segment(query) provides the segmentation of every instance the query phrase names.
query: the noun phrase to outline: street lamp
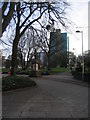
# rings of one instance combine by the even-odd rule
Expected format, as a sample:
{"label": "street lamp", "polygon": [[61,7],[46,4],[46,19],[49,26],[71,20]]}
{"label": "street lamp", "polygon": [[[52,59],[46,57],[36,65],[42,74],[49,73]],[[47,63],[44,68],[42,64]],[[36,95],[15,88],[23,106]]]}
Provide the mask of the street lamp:
{"label": "street lamp", "polygon": [[76,30],[78,31],[75,32],[80,33],[81,33],[82,41],[82,80],[84,80],[84,59],[83,46],[83,31]]}
{"label": "street lamp", "polygon": [[76,48],[73,48],[73,49],[75,52],[74,54],[75,58],[75,66],[76,68],[77,59],[76,54]]}
{"label": "street lamp", "polygon": [[76,48],[73,48],[73,51],[75,51],[75,56],[76,54]]}

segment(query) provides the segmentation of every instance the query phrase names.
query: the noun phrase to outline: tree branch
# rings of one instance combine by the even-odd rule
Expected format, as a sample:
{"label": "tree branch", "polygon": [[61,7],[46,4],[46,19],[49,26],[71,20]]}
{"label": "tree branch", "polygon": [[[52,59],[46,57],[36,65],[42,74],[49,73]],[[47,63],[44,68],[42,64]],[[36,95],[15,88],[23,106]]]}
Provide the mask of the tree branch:
{"label": "tree branch", "polygon": [[20,27],[20,29],[23,27],[26,22],[31,16],[38,8],[37,6],[36,9],[33,10],[30,14],[29,16],[28,14],[28,16],[24,21]]}
{"label": "tree branch", "polygon": [[[2,34],[6,29],[7,27],[10,22],[10,21],[12,18],[14,10],[15,4],[15,2],[10,2],[10,6],[8,14],[5,16],[2,24]],[[4,8],[3,9],[4,11]]]}
{"label": "tree branch", "polygon": [[43,14],[47,9],[45,9],[40,15],[40,16],[29,23],[23,30],[20,34],[20,38],[22,36],[28,27],[36,21],[37,21],[41,18]]}

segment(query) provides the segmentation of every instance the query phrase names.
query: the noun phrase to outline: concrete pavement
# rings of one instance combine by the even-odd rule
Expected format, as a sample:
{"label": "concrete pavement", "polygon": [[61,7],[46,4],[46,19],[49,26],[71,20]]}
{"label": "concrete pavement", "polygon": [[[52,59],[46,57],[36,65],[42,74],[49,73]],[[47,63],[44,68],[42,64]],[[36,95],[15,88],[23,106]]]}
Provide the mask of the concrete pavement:
{"label": "concrete pavement", "polygon": [[72,72],[67,72],[63,73],[59,73],[52,75],[42,76],[41,80],[43,77],[43,79],[48,80],[48,79],[51,80],[55,81],[60,82],[68,83],[78,85],[88,87],[89,85],[87,84],[89,83],[81,80],[74,79],[71,73]]}
{"label": "concrete pavement", "polygon": [[[55,80],[54,76],[52,75],[48,76],[39,78],[33,78],[36,82],[37,83],[37,87],[26,88],[9,92],[7,92],[3,93],[2,106],[2,112],[3,118],[87,118],[88,116],[88,87],[84,86],[80,84],[78,85],[65,82],[65,76],[66,75],[57,75],[57,79]],[[69,77],[66,77],[67,78],[66,80],[69,80]],[[69,74],[66,76],[70,76]],[[64,82],[62,82],[63,80]],[[63,77],[60,77],[61,76]]]}
{"label": "concrete pavement", "polygon": [[3,117],[6,118],[37,118],[40,117],[38,118],[56,117],[54,118],[61,117],[71,117],[71,106],[68,106],[70,105],[66,103],[61,100],[57,99],[53,96],[51,95],[47,92],[42,90],[38,87],[33,87],[35,88],[31,88],[23,89],[11,92],[5,93],[3,95]]}

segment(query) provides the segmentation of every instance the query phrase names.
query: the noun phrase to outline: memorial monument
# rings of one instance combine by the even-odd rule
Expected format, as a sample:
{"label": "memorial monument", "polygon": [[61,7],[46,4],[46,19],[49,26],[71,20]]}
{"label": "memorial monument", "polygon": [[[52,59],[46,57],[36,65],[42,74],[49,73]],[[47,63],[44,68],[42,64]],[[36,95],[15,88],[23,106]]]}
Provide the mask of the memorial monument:
{"label": "memorial monument", "polygon": [[31,71],[29,76],[32,77],[40,77],[41,76],[40,69],[39,62],[37,58],[37,53],[36,48],[34,54],[34,59],[32,60],[31,67]]}

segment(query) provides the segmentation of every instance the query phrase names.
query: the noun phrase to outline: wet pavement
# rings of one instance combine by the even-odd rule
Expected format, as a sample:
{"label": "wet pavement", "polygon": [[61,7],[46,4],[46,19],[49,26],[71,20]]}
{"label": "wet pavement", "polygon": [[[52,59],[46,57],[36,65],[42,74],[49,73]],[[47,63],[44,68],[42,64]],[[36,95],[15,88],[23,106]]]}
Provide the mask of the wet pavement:
{"label": "wet pavement", "polygon": [[[2,101],[2,114],[3,118],[87,118],[88,116],[88,87],[83,83],[82,85],[82,81],[78,81],[78,84],[76,84],[77,82],[72,78],[71,74],[67,73],[63,74],[53,75],[44,76],[39,78],[31,78],[34,79],[36,81],[37,85],[36,87],[25,88],[11,91],[9,92],[3,92]],[[69,81],[73,80],[72,81],[72,82]]]}

